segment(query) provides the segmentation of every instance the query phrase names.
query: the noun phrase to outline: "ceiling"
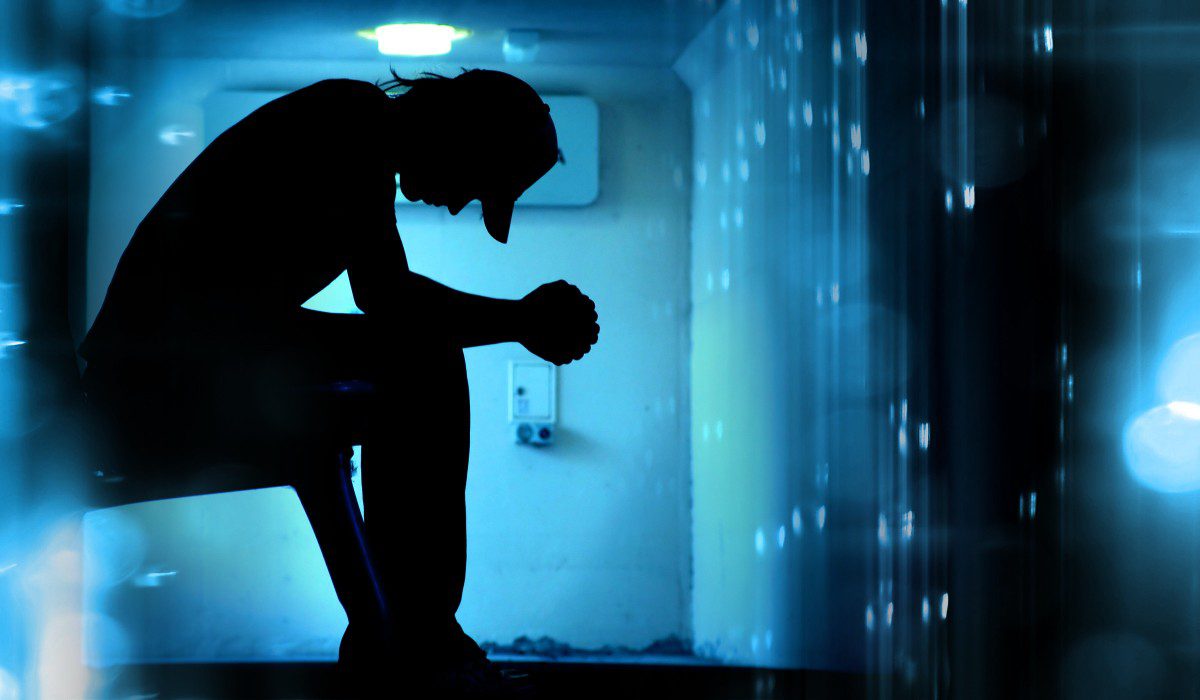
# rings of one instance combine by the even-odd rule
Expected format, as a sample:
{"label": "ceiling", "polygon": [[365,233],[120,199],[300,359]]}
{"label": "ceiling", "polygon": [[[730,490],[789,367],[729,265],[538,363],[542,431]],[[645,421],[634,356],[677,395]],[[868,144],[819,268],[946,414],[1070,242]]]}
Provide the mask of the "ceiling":
{"label": "ceiling", "polygon": [[[433,22],[450,24],[470,30],[472,35],[455,43],[453,53],[436,58],[441,62],[502,63],[502,42],[507,29],[534,30],[541,34],[537,63],[567,65],[669,66],[715,10],[720,0],[441,0],[356,0],[339,2],[328,0],[185,0],[177,9],[157,18],[134,18],[120,12],[126,8],[158,5],[167,10],[179,0],[105,0],[92,19],[94,47],[111,55],[300,60],[370,60],[380,58],[374,43],[356,35],[356,31],[391,22]],[[424,59],[387,58],[400,66],[409,60],[428,62]]]}

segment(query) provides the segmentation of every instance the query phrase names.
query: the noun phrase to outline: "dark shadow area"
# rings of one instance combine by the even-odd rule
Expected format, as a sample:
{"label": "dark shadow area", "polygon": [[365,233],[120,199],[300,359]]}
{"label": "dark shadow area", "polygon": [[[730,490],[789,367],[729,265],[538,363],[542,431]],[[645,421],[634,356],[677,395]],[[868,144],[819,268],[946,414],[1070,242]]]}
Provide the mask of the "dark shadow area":
{"label": "dark shadow area", "polygon": [[[538,699],[607,700],[614,698],[685,698],[691,700],[754,698],[765,700],[796,700],[811,698],[854,700],[867,697],[868,676],[832,672],[758,669],[745,667],[659,666],[641,664],[556,662],[552,663],[506,663],[501,666],[530,674],[536,681]],[[235,698],[239,699],[312,698],[347,699],[337,668],[331,664],[263,664],[130,666],[112,681],[110,698],[155,694],[162,700]],[[397,668],[396,677],[400,681],[407,671]]]}

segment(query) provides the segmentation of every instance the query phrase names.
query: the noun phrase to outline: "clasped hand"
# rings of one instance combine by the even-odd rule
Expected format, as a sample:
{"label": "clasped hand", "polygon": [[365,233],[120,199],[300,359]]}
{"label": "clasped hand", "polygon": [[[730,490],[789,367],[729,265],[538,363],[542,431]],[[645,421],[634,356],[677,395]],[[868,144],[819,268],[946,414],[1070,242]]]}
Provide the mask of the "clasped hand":
{"label": "clasped hand", "polygon": [[563,280],[558,280],[539,287],[521,299],[523,329],[519,340],[529,351],[547,361],[559,366],[582,358],[597,341],[599,331],[598,318],[593,301],[576,287]]}

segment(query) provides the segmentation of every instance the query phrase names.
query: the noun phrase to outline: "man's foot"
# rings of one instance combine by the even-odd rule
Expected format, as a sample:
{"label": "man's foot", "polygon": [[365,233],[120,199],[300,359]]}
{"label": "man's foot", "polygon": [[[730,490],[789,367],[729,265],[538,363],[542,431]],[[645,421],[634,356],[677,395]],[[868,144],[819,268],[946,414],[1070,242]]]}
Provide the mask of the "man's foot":
{"label": "man's foot", "polygon": [[437,656],[432,658],[426,653],[407,653],[395,649],[389,650],[381,645],[367,645],[367,649],[359,649],[348,630],[339,649],[338,668],[355,678],[361,697],[375,697],[386,688],[394,688],[396,664],[406,665],[415,662],[417,668],[426,673],[426,678],[414,682],[428,697],[445,698],[522,698],[527,699],[536,697],[533,684],[528,674],[510,669],[501,668],[487,658],[486,652],[469,636],[462,632],[457,640],[447,652],[436,652]]}
{"label": "man's foot", "polygon": [[510,669],[502,669],[485,657],[487,656],[467,659],[436,672],[433,679],[433,691],[450,698],[464,698],[526,699],[535,697],[535,688],[528,674]]}

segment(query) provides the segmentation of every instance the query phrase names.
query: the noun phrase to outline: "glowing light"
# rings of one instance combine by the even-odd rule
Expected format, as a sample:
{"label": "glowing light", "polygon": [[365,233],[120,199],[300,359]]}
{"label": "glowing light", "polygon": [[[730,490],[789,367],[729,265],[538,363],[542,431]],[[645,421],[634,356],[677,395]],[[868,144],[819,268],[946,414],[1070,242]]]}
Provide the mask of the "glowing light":
{"label": "glowing light", "polygon": [[759,30],[756,23],[751,22],[747,24],[746,32],[746,36],[749,46],[753,49],[757,48],[759,41]]}
{"label": "glowing light", "polygon": [[850,126],[850,134],[851,146],[855,149],[860,149],[862,144],[861,127],[856,123],[852,123]]}
{"label": "glowing light", "polygon": [[146,573],[136,577],[131,581],[135,587],[144,588],[152,588],[161,587],[167,579],[173,578],[178,575],[176,571],[156,571]]}
{"label": "glowing light", "polygon": [[973,184],[966,184],[963,189],[963,197],[964,209],[968,210],[973,210],[975,203],[975,188]]}
{"label": "glowing light", "polygon": [[730,270],[726,268],[722,270],[721,277],[721,285],[724,290],[728,290],[730,285]]}
{"label": "glowing light", "polygon": [[903,514],[902,519],[901,531],[902,537],[906,540],[910,540],[913,536],[915,529],[915,519],[913,510],[909,510]]}
{"label": "glowing light", "polygon": [[888,521],[885,515],[881,513],[878,517],[877,537],[881,546],[886,546],[889,541]]}
{"label": "glowing light", "polygon": [[931,613],[931,605],[928,596],[923,596],[922,601],[921,614],[922,622],[926,624],[929,622]]}
{"label": "glowing light", "polygon": [[443,55],[450,53],[453,41],[466,37],[469,33],[449,25],[418,23],[399,23],[378,26],[373,32],[360,32],[360,36],[377,41],[379,53],[386,55],[419,56]]}
{"label": "glowing light", "polygon": [[739,162],[739,176],[742,181],[748,181],[750,174],[750,167],[748,159],[741,159]]}
{"label": "glowing light", "polygon": [[1200,404],[1184,401],[1174,401],[1167,404],[1167,408],[1172,412],[1182,417],[1194,420],[1200,420]]}
{"label": "glowing light", "polygon": [[1179,401],[1144,412],[1127,426],[1124,437],[1124,454],[1128,468],[1135,479],[1144,486],[1161,492],[1176,493],[1200,489],[1200,405]]}
{"label": "glowing light", "polygon": [[928,450],[930,442],[930,425],[927,421],[919,424],[918,431],[918,439],[921,450]]}
{"label": "glowing light", "polygon": [[942,620],[946,620],[948,618],[949,604],[949,593],[943,593],[941,597],[940,610],[940,616]]}
{"label": "glowing light", "polygon": [[777,544],[778,548],[783,548],[785,544],[786,538],[786,526],[780,525],[777,531]]}
{"label": "glowing light", "polygon": [[867,604],[865,612],[865,626],[868,631],[873,631],[875,627],[875,616],[872,604]]}
{"label": "glowing light", "polygon": [[1200,334],[1194,334],[1181,339],[1172,345],[1159,368],[1157,386],[1159,396],[1162,400],[1170,402],[1184,402],[1200,404]]}
{"label": "glowing light", "polygon": [[33,84],[30,80],[21,78],[5,77],[0,79],[0,100],[16,100],[21,93],[32,88]]}
{"label": "glowing light", "polygon": [[754,540],[756,553],[760,556],[764,554],[765,548],[765,536],[761,527],[756,530]]}
{"label": "glowing light", "polygon": [[540,36],[538,32],[525,30],[515,30],[507,32],[502,45],[502,52],[506,62],[513,63],[525,63],[532,62],[538,54],[540,46]]}
{"label": "glowing light", "polygon": [[131,94],[115,86],[104,86],[96,90],[93,94],[93,101],[97,104],[105,106],[117,106],[122,101],[130,98]]}
{"label": "glowing light", "polygon": [[869,151],[864,149],[861,153],[860,158],[861,170],[864,175],[869,175],[870,171],[870,156]]}
{"label": "glowing light", "polygon": [[766,129],[765,124],[761,119],[755,122],[754,130],[756,142],[760,147],[765,145],[766,137]]}
{"label": "glowing light", "polygon": [[734,209],[734,223],[737,228],[742,228],[744,224],[744,212],[741,206]]}
{"label": "glowing light", "polygon": [[842,54],[840,38],[834,36],[832,43],[832,56],[833,64],[836,66],[840,65],[842,60]]}
{"label": "glowing light", "polygon": [[867,42],[865,32],[854,32],[855,54],[861,64],[865,64],[867,57]]}
{"label": "glowing light", "polygon": [[792,516],[792,529],[794,534],[800,534],[803,525],[799,506],[793,507]]}
{"label": "glowing light", "polygon": [[67,119],[77,111],[82,101],[81,91],[77,86],[82,79],[78,74],[72,71],[47,71],[30,76],[22,77],[6,76],[0,77],[0,116],[6,121],[22,128],[33,130],[40,130]]}
{"label": "glowing light", "polygon": [[823,530],[826,520],[826,506],[822,505],[817,509],[816,514],[816,519],[817,525],[819,530]]}
{"label": "glowing light", "polygon": [[0,199],[0,216],[11,216],[16,210],[24,207],[24,204],[18,200],[12,199]]}
{"label": "glowing light", "polygon": [[172,146],[176,146],[181,144],[185,141],[196,137],[196,133],[192,130],[180,125],[170,125],[162,129],[159,133],[159,138],[162,143]]}
{"label": "glowing light", "polygon": [[808,127],[812,127],[814,120],[813,106],[812,106],[811,102],[806,100],[802,106],[802,111],[804,123]]}
{"label": "glowing light", "polygon": [[1051,25],[1047,24],[1042,27],[1043,45],[1046,53],[1052,53],[1054,46],[1053,33]]}
{"label": "glowing light", "polygon": [[894,613],[894,606],[893,602],[889,601],[886,607],[885,622],[886,626],[891,627],[892,625]]}
{"label": "glowing light", "polygon": [[16,338],[12,333],[0,333],[0,358],[4,358],[11,349],[25,345],[27,341]]}
{"label": "glowing light", "polygon": [[817,465],[816,473],[814,477],[814,483],[816,488],[823,493],[827,490],[829,481],[829,466],[828,462]]}
{"label": "glowing light", "polygon": [[718,420],[715,425],[715,431],[716,437],[718,441],[722,440],[723,436],[723,420]]}
{"label": "glowing light", "polygon": [[953,212],[954,204],[953,195],[951,190],[947,189],[945,193],[945,209],[947,213]]}

